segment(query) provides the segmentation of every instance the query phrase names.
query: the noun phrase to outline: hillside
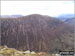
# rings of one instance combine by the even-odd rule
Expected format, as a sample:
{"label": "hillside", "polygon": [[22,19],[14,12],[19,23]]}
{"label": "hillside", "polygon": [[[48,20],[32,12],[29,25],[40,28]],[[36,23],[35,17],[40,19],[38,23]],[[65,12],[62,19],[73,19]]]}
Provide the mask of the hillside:
{"label": "hillside", "polygon": [[75,18],[72,18],[65,21],[65,22],[69,24],[70,25],[74,26],[75,24]]}
{"label": "hillside", "polygon": [[57,18],[63,21],[64,21],[74,18],[75,14],[62,14],[57,17]]}
{"label": "hillside", "polygon": [[58,19],[48,16],[41,15],[37,14],[31,14],[33,15],[28,15],[23,17],[17,18],[12,19],[10,18],[3,19],[3,18],[0,19],[1,25],[1,45],[7,45],[8,47],[12,47],[17,49],[20,50],[32,50],[37,52],[42,51],[51,52],[55,52],[61,50],[74,50],[74,49],[73,45],[74,46],[73,42],[74,44],[73,34],[74,32],[73,27],[72,27],[67,24],[63,22]]}

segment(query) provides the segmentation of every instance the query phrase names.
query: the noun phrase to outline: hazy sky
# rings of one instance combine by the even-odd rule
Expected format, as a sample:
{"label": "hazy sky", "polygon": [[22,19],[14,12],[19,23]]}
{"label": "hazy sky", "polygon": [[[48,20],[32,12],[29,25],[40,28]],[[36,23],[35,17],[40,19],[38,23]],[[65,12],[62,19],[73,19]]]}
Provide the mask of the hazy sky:
{"label": "hazy sky", "polygon": [[56,16],[62,14],[68,14],[69,13],[74,14],[74,2],[72,1],[1,1],[1,15],[16,15],[16,14],[20,15],[18,14],[23,15],[36,14],[48,15],[52,16]]}

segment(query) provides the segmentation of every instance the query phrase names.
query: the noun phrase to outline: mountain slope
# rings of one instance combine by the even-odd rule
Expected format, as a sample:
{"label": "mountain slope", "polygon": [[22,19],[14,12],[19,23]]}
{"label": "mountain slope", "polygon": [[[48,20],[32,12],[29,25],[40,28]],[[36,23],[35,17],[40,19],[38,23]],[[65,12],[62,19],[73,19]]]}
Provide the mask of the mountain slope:
{"label": "mountain slope", "polygon": [[65,21],[65,22],[69,24],[70,25],[74,26],[75,24],[75,18],[72,18]]}
{"label": "mountain slope", "polygon": [[[71,27],[67,24],[55,18],[49,16],[45,16],[37,14],[33,14],[31,15],[30,15],[18,18],[10,19],[11,18],[4,19],[0,19],[1,21],[0,20],[1,24],[1,38],[2,42],[1,45],[8,45],[6,46],[11,47],[21,50],[31,50],[39,52],[39,51],[54,52],[60,50],[65,50],[65,49],[69,50],[73,50],[73,39],[74,41],[73,36],[73,32],[74,34],[73,29],[72,27]],[[68,39],[67,41],[64,39]],[[70,39],[67,38],[72,38]]]}
{"label": "mountain slope", "polygon": [[66,20],[74,18],[75,14],[63,14],[57,17],[57,18],[63,21],[67,21]]}

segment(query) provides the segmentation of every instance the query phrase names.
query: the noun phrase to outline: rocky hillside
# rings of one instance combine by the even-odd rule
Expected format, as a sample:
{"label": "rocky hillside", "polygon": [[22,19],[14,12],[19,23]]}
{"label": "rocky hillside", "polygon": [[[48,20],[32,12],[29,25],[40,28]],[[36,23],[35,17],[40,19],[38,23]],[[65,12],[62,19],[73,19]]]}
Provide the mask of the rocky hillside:
{"label": "rocky hillside", "polygon": [[51,52],[55,52],[61,50],[74,50],[74,49],[73,45],[74,46],[73,42],[74,44],[74,39],[72,38],[74,38],[73,34],[74,32],[73,27],[72,27],[58,19],[48,16],[41,15],[37,14],[31,14],[33,15],[29,15],[22,17],[11,19],[13,18],[0,18],[1,28],[1,45],[7,45],[9,47],[15,48],[19,50],[30,50],[38,52],[41,51]]}

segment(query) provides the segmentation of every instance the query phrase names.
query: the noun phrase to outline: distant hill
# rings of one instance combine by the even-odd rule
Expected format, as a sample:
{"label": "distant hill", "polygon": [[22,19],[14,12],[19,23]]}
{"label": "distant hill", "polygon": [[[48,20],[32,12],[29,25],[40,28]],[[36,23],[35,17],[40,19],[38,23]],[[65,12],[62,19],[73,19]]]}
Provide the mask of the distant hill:
{"label": "distant hill", "polygon": [[11,19],[9,18],[5,18],[7,19],[0,18],[1,26],[1,45],[7,45],[8,47],[12,47],[17,49],[20,50],[30,50],[38,52],[41,51],[51,52],[55,52],[61,50],[74,50],[74,46],[73,48],[74,44],[73,45],[74,41],[74,34],[73,36],[74,32],[74,28],[73,27],[58,19],[48,16],[36,14],[31,14],[33,15],[29,15],[18,18]]}
{"label": "distant hill", "polygon": [[75,24],[75,18],[70,18],[72,19],[68,19],[64,22],[66,22],[70,25],[74,26]]}
{"label": "distant hill", "polygon": [[15,18],[22,17],[22,15],[2,15],[1,18]]}
{"label": "distant hill", "polygon": [[63,15],[59,15],[57,18],[63,21],[67,21],[66,20],[74,18],[75,14],[61,14]]}

